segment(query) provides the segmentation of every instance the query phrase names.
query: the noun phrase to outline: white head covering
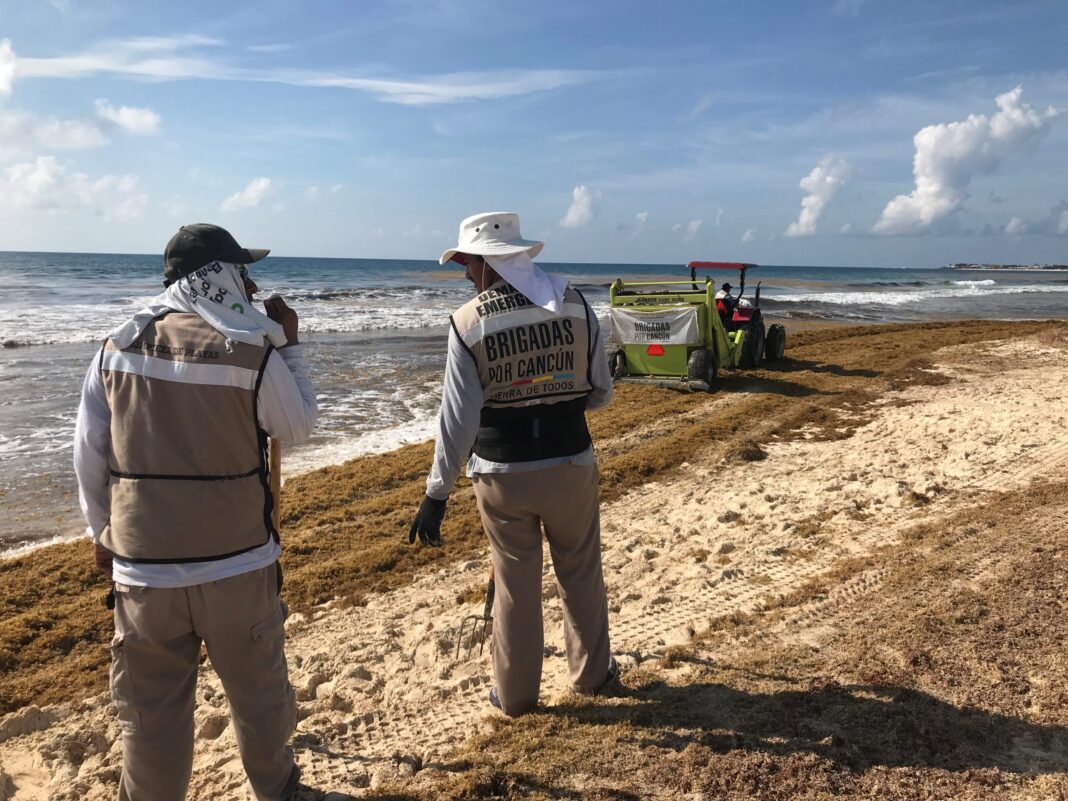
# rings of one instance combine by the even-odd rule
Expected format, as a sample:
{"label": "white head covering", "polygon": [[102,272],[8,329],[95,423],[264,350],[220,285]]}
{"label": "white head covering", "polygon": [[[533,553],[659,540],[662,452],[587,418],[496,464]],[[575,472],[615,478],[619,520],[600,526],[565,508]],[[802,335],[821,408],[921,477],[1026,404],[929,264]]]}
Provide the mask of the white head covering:
{"label": "white head covering", "polygon": [[570,281],[564,276],[546,273],[534,263],[528,253],[522,252],[508,256],[485,256],[485,261],[506,281],[525,296],[534,304],[557,314],[562,311],[564,292]]}
{"label": "white head covering", "polygon": [[521,233],[518,215],[512,212],[491,212],[477,214],[464,219],[460,225],[457,246],[444,251],[439,260],[439,264],[445,264],[458,253],[502,257],[525,252],[531,258],[536,258],[544,246],[543,242],[524,239]]}
{"label": "white head covering", "polygon": [[276,347],[283,347],[288,342],[282,325],[270,319],[247,299],[244,290],[244,281],[236,265],[216,261],[170,284],[165,291],[152,299],[146,307],[107,335],[119,349],[127,347],[139,337],[151,321],[167,311],[195,313],[229,339],[259,346],[265,337]]}

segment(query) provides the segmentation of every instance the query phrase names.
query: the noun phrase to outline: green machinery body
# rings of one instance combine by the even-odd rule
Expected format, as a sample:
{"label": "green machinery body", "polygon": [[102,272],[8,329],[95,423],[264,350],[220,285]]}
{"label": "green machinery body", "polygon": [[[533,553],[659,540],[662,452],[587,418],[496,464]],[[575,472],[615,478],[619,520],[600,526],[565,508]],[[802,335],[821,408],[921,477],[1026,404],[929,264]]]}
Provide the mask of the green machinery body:
{"label": "green machinery body", "polygon": [[[726,326],[716,307],[716,286],[710,277],[703,280],[626,282],[617,279],[610,287],[610,310],[613,314],[613,349],[609,359],[615,381],[649,383],[686,389],[710,389],[719,368],[754,367],[766,356],[764,323],[757,307],[747,311],[753,317],[743,323]],[[655,334],[631,334],[632,342],[614,339],[617,328],[614,310],[628,311],[628,321],[633,329],[636,319],[653,319],[684,310],[691,310],[696,316],[697,331],[694,335],[692,315],[685,318],[690,333],[685,343],[674,344]],[[767,358],[780,358],[785,344],[785,330],[775,324],[767,333]],[[759,305],[759,288],[755,298]]]}

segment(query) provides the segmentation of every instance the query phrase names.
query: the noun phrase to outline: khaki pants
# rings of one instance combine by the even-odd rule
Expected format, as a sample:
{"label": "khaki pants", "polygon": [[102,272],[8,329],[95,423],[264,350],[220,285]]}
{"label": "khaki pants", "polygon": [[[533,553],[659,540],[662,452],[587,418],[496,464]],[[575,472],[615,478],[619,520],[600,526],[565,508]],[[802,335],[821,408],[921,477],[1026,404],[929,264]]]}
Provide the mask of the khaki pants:
{"label": "khaki pants", "polygon": [[288,742],[296,723],[295,695],[289,683],[284,652],[284,610],[278,595],[278,566],[271,566],[212,583],[173,589],[116,586],[115,624],[111,685],[123,732],[123,768],[118,797],[122,801],[183,801],[191,775],[194,733],[193,718],[200,648],[202,641],[225,690],[242,762],[257,800],[278,801],[288,798],[299,776]]}
{"label": "khaki pants", "polygon": [[511,716],[533,709],[538,699],[543,660],[542,583],[542,524],[549,547],[563,608],[565,644],[571,682],[577,691],[592,692],[602,688],[611,662],[606,601],[600,550],[598,472],[595,465],[567,465],[525,472],[477,474],[473,480],[476,499],[490,543],[496,586],[494,609],[493,648],[494,673],[502,709]]}

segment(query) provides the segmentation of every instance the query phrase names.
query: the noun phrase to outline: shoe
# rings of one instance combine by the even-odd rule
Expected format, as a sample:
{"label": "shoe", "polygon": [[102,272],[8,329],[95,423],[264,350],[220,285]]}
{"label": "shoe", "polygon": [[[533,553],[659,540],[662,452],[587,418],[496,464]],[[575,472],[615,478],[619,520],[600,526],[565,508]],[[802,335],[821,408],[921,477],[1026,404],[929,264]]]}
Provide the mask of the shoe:
{"label": "shoe", "polygon": [[611,656],[608,672],[602,690],[606,689],[618,682],[620,670],[617,662],[613,656]]}
{"label": "shoe", "polygon": [[283,797],[290,801],[319,801],[324,798],[324,793],[306,785],[301,782],[301,771],[298,765],[295,764],[286,785],[286,793]]}
{"label": "shoe", "polygon": [[490,704],[498,710],[503,711],[498,692],[496,687],[492,687],[489,691],[488,695]]}
{"label": "shoe", "polygon": [[604,682],[601,687],[595,690],[583,690],[575,688],[576,692],[581,695],[595,696],[600,694],[618,683],[620,670],[617,662],[613,656],[610,656],[610,662],[607,674]]}

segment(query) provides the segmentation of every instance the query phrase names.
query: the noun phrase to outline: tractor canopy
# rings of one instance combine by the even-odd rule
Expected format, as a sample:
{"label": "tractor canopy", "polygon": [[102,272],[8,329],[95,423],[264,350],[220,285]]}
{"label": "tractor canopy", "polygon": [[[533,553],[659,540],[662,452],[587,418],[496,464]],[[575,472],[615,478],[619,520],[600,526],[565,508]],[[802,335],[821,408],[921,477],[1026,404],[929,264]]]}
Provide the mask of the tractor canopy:
{"label": "tractor canopy", "polygon": [[691,279],[694,283],[693,286],[696,291],[697,287],[697,270],[701,269],[716,270],[738,270],[740,277],[740,284],[739,297],[744,293],[746,274],[748,270],[755,269],[758,265],[750,263],[732,262],[696,261],[691,261],[687,265],[690,271]]}
{"label": "tractor canopy", "polygon": [[692,261],[687,264],[688,268],[692,270],[701,269],[742,270],[755,269],[758,265],[749,263],[729,262]]}

